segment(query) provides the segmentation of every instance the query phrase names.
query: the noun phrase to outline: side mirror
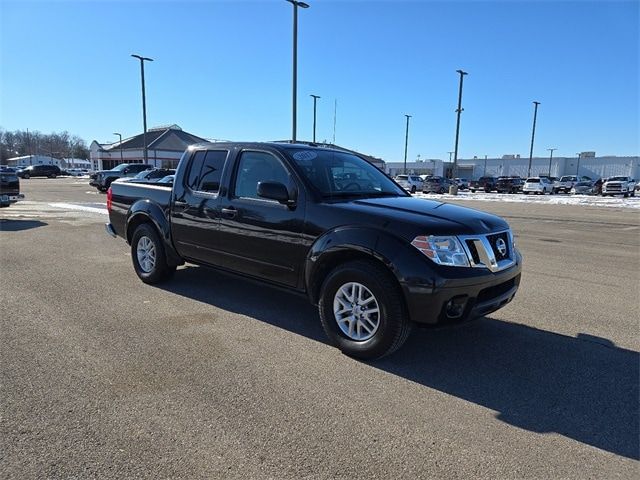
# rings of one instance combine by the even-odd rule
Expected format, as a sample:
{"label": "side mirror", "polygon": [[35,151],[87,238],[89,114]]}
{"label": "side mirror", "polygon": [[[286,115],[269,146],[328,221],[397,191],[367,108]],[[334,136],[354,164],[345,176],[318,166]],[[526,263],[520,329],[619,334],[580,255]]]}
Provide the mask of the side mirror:
{"label": "side mirror", "polygon": [[130,169],[129,168],[125,168],[123,171],[124,174],[128,174],[130,171]]}
{"label": "side mirror", "polygon": [[257,195],[262,198],[274,200],[284,204],[288,203],[290,199],[289,194],[287,188],[284,184],[277,182],[259,182],[257,185]]}

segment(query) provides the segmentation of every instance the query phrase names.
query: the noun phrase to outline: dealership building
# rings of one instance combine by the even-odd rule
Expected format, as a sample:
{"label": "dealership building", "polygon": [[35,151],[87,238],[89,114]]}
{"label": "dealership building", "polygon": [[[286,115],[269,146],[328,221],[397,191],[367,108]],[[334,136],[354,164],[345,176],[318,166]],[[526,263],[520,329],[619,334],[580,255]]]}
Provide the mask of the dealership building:
{"label": "dealership building", "polygon": [[[531,163],[530,176],[547,175],[558,177],[565,175],[575,175],[586,176],[594,179],[615,176],[630,176],[636,179],[640,178],[640,156],[596,156],[596,152],[583,152],[578,155],[571,157],[533,157]],[[471,179],[477,179],[482,176],[514,176],[527,177],[529,173],[529,158],[518,155],[504,155],[499,158],[485,158],[459,159],[457,177]],[[453,169],[453,163],[440,160],[425,160],[417,162],[407,162],[407,173],[418,174],[429,174],[451,176]],[[387,162],[386,171],[391,175],[395,175],[404,171],[404,162]]]}
{"label": "dealership building", "polygon": [[[179,160],[188,146],[194,144],[208,141],[207,140],[182,130],[179,126],[175,125],[156,127],[148,130],[146,136],[148,163],[156,167],[167,168],[176,168]],[[90,157],[93,169],[98,170],[105,170],[110,169],[122,163],[144,163],[144,134],[140,134],[111,143],[100,143],[94,140],[90,146]]]}

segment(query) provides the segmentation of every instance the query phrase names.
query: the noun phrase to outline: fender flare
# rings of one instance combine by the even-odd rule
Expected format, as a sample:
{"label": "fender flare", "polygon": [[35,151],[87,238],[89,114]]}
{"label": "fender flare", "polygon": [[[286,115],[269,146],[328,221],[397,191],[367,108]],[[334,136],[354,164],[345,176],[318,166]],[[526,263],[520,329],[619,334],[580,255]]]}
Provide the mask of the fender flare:
{"label": "fender flare", "polygon": [[421,261],[419,252],[411,247],[407,241],[385,230],[371,227],[351,226],[342,226],[329,231],[320,236],[312,245],[305,261],[304,276],[304,285],[312,303],[317,305],[323,280],[330,269],[335,267],[337,258],[337,264],[348,261],[348,257],[352,255],[356,258],[364,258],[368,257],[385,265],[398,282],[400,287],[404,291],[404,285],[412,279],[416,268],[424,268],[425,262]]}
{"label": "fender flare", "polygon": [[156,203],[148,199],[142,199],[135,202],[130,208],[127,214],[125,231],[126,241],[130,244],[133,233],[136,227],[142,223],[151,223],[159,234],[163,242],[168,264],[172,266],[182,265],[184,262],[178,254],[172,244],[170,226],[168,219],[167,220],[168,211],[166,212]]}

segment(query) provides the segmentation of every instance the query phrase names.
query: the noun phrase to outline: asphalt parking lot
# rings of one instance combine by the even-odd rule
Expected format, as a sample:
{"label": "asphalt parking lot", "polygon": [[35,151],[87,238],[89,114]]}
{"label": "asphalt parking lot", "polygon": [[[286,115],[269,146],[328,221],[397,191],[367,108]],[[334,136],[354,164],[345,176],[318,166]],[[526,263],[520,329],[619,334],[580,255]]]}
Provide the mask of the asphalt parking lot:
{"label": "asphalt parking lot", "polygon": [[181,267],[172,281],[159,287],[142,284],[133,273],[127,245],[104,234],[104,198],[81,179],[61,178],[22,181],[26,201],[0,211],[1,324],[0,375],[0,469],[4,478],[243,478],[251,479],[408,478],[637,478],[639,473],[640,283],[640,210],[629,208],[453,201],[502,215],[510,222],[525,260],[520,290],[513,303],[488,317],[453,329],[416,329],[402,350],[380,361],[365,363],[350,359],[326,343],[316,310],[301,297],[195,266]]}

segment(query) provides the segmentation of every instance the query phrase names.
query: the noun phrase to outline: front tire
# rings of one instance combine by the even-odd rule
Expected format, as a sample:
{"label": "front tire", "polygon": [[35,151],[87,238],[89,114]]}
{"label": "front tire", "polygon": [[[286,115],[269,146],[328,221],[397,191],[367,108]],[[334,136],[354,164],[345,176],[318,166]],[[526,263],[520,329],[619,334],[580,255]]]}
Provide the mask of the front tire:
{"label": "front tire", "polygon": [[319,310],[322,325],[331,342],[345,354],[355,358],[366,360],[376,359],[392,353],[402,346],[410,333],[411,326],[398,284],[388,271],[382,266],[368,260],[357,260],[337,267],[328,275],[323,284],[320,295]]}
{"label": "front tire", "polygon": [[163,281],[170,277],[175,271],[176,267],[172,267],[167,264],[164,246],[154,227],[146,222],[137,227],[132,237],[131,246],[131,253],[134,269],[139,278],[145,283],[152,284],[158,283]]}
{"label": "front tire", "polygon": [[409,193],[415,194],[416,192],[416,187],[415,185],[411,187],[411,192]]}

